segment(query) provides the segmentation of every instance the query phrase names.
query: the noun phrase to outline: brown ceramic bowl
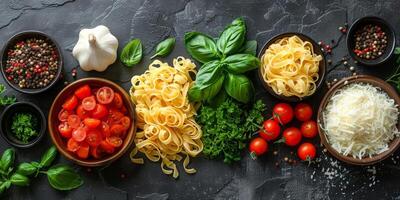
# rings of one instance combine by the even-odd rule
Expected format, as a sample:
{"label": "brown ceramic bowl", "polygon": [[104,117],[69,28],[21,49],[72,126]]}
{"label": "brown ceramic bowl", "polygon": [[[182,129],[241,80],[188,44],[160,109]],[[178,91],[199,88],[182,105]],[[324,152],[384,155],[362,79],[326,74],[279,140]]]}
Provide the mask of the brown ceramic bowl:
{"label": "brown ceramic bowl", "polygon": [[[329,144],[328,139],[322,127],[323,125],[322,113],[325,108],[329,102],[330,99],[335,92],[347,84],[354,83],[368,83],[372,85],[380,88],[387,93],[390,98],[394,99],[398,106],[400,103],[400,98],[395,89],[390,85],[383,80],[376,77],[371,76],[367,75],[359,75],[346,78],[338,82],[334,85],[330,89],[325,95],[319,107],[318,114],[318,118],[317,116],[319,126],[318,127],[320,137],[322,143],[329,152],[335,157],[340,160],[349,164],[358,165],[369,165],[377,163],[387,158],[396,151],[400,144],[400,138],[398,137],[391,141],[389,145],[389,149],[386,151],[372,157],[366,157],[362,159],[353,158],[352,156],[345,156],[338,152]],[[396,125],[400,130],[400,122]]]}
{"label": "brown ceramic bowl", "polygon": [[[290,37],[295,35],[299,37],[301,40],[305,41],[309,41],[313,46],[314,53],[322,56],[322,59],[319,64],[319,78],[317,82],[316,83],[316,92],[315,90],[314,95],[321,86],[322,86],[324,78],[325,78],[326,66],[325,57],[323,52],[322,51],[320,46],[312,39],[306,35],[301,33],[293,32],[287,32],[289,33],[285,33],[277,35],[272,38],[266,43],[264,45],[258,55],[258,57],[261,61],[262,56],[269,47],[270,45],[274,44],[278,40],[282,39],[283,38]],[[260,81],[265,89],[272,95],[278,99],[290,102],[298,102],[308,98],[309,97],[313,95],[308,96],[301,98],[294,96],[287,96],[276,94],[272,88],[264,81],[262,76],[261,67],[260,67],[258,71],[258,74]]]}
{"label": "brown ceramic bowl", "polygon": [[[126,152],[133,142],[134,137],[136,132],[136,128],[135,111],[134,107],[130,100],[130,97],[125,90],[116,84],[108,80],[100,78],[85,78],[74,82],[64,88],[57,96],[53,102],[49,112],[48,121],[48,125],[49,133],[53,142],[61,154],[68,158],[70,160],[80,165],[92,167],[105,165],[110,163],[116,160],[120,157]],[[82,159],[78,157],[73,153],[67,150],[67,143],[66,139],[62,138],[58,131],[58,114],[62,108],[62,105],[65,99],[66,99],[72,95],[76,89],[84,84],[88,84],[93,87],[99,87],[106,86],[110,87],[115,91],[121,94],[129,115],[133,122],[127,133],[122,145],[114,154],[106,155],[103,158],[99,159],[90,158],[86,159]]]}

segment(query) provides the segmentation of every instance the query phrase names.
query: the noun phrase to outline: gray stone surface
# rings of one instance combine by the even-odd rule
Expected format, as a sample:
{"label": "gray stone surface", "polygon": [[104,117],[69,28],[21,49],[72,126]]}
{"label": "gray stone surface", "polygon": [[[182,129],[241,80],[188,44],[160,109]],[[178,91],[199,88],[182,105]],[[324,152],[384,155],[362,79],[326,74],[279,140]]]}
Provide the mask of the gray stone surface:
{"label": "gray stone surface", "polygon": [[[129,80],[132,75],[144,72],[157,43],[169,36],[176,36],[177,44],[172,54],[163,60],[170,62],[172,58],[181,55],[187,56],[182,41],[185,32],[195,30],[217,36],[224,26],[238,16],[244,16],[248,29],[248,38],[257,40],[260,46],[274,35],[288,31],[302,32],[317,40],[329,41],[338,39],[341,33],[336,29],[347,21],[350,23],[359,17],[367,15],[377,15],[389,21],[400,34],[398,11],[400,7],[400,2],[393,0],[366,1],[324,0],[226,0],[222,1],[204,0],[76,0],[0,0],[0,45],[3,46],[7,39],[17,32],[25,30],[38,30],[48,33],[56,39],[63,49],[65,76],[70,81],[74,80],[68,72],[79,63],[70,55],[80,29],[103,24],[109,27],[120,41],[119,53],[124,44],[133,38],[140,38],[145,48],[145,56],[142,62],[133,68],[126,68],[119,62],[115,63],[104,73],[78,71],[78,78],[90,76],[103,77],[118,82],[127,89],[131,86]],[[278,150],[277,157],[270,154],[256,161],[251,160],[244,151],[243,160],[231,166],[225,164],[218,160],[211,160],[201,157],[192,160],[192,164],[199,172],[194,175],[187,175],[181,170],[180,178],[176,180],[161,173],[159,163],[148,162],[144,165],[134,165],[130,162],[127,154],[109,166],[89,171],[85,168],[74,166],[84,178],[85,184],[79,189],[69,192],[55,191],[49,186],[45,177],[34,180],[28,188],[12,188],[2,199],[28,200],[33,199],[198,199],[317,199],[400,199],[400,191],[398,187],[400,175],[399,160],[397,154],[386,161],[373,167],[352,167],[339,162],[319,150],[320,163],[309,166],[303,162],[293,166],[280,161],[286,156],[291,158],[296,156],[289,153],[294,150],[278,145],[272,145],[272,151]],[[62,83],[47,93],[33,96],[21,94],[9,88],[7,93],[16,95],[19,101],[31,101],[37,104],[47,113],[53,98],[62,87]],[[41,154],[51,145],[50,139],[47,135],[40,144],[31,149],[17,151],[19,161],[39,159]],[[393,70],[393,64],[375,68],[356,66],[357,73],[371,74],[384,78]],[[340,65],[327,76],[327,80],[349,76],[351,71]],[[348,53],[343,39],[330,58],[335,63]],[[276,100],[267,94],[256,80],[257,96],[265,101],[270,108]],[[321,92],[310,100],[316,109],[326,88],[325,86]],[[0,151],[9,147],[4,140],[0,139]],[[57,161],[72,164],[61,156]],[[281,162],[280,167],[275,167],[275,162]],[[331,170],[337,173],[330,177]],[[121,173],[127,177],[121,179]]]}

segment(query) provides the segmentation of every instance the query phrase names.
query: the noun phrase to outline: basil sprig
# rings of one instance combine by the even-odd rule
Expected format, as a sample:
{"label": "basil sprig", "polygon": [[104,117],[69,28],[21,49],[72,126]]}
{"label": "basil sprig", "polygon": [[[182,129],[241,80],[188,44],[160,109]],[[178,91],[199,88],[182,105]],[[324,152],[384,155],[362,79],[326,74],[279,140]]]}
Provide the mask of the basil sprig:
{"label": "basil sprig", "polygon": [[142,52],[143,50],[141,42],[139,39],[133,39],[124,47],[120,56],[120,58],[121,62],[125,64],[126,66],[131,67],[140,62],[142,58]]}
{"label": "basil sprig", "polygon": [[167,56],[173,49],[176,41],[175,38],[169,38],[159,43],[156,48],[156,53],[150,58],[152,59],[157,56]]}
{"label": "basil sprig", "polygon": [[[245,41],[246,29],[245,23],[242,17],[234,20],[231,24],[227,26],[218,39],[213,39],[209,36],[205,34],[197,32],[189,32],[185,34],[185,47],[189,54],[196,60],[203,64],[197,74],[195,83],[189,90],[188,94],[190,101],[205,101],[211,104],[224,101],[220,101],[228,95],[240,102],[247,103],[251,100],[254,95],[254,88],[252,82],[243,74],[260,66],[260,62],[256,56],[257,42],[253,40],[249,41]],[[220,90],[224,87],[224,91]]]}
{"label": "basil sprig", "polygon": [[66,165],[58,165],[51,167],[47,172],[48,181],[53,188],[60,190],[71,190],[76,188],[82,185],[83,184],[83,180],[82,179],[73,169]]}

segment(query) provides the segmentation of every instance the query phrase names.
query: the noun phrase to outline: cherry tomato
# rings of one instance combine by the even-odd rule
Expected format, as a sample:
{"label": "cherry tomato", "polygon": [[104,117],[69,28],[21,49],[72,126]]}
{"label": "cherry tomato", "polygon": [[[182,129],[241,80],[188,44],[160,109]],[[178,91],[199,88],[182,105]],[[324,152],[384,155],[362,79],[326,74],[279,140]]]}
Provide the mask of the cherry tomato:
{"label": "cherry tomato", "polygon": [[70,138],[67,143],[67,147],[68,151],[74,152],[77,151],[80,147],[80,146],[79,142],[78,142],[72,138]]}
{"label": "cherry tomato", "polygon": [[63,122],[65,123],[61,123],[58,127],[58,131],[60,132],[61,136],[63,136],[65,138],[71,138],[72,134],[72,129],[68,124],[67,122]]}
{"label": "cherry tomato", "polygon": [[300,145],[297,151],[297,154],[300,159],[306,161],[310,161],[315,158],[316,154],[316,149],[314,145],[310,143],[304,143]]}
{"label": "cherry tomato", "polygon": [[115,93],[114,95],[113,104],[116,108],[121,108],[123,105],[123,101],[121,95],[119,93]]}
{"label": "cherry tomato", "polygon": [[84,120],[84,124],[89,128],[94,129],[98,127],[101,123],[101,120],[93,118],[87,118],[85,119]]}
{"label": "cherry tomato", "polygon": [[104,149],[104,152],[111,154],[114,152],[115,148],[115,147],[110,144],[105,140],[103,140],[102,142],[101,140],[100,146],[103,151]]}
{"label": "cherry tomato", "polygon": [[102,104],[108,104],[112,102],[114,98],[114,91],[109,87],[103,87],[99,89],[96,94],[97,101]]}
{"label": "cherry tomato", "polygon": [[103,135],[103,136],[108,137],[111,135],[110,128],[110,127],[106,122],[102,122],[101,124],[101,128],[100,129]]}
{"label": "cherry tomato", "polygon": [[66,100],[62,106],[65,110],[72,111],[78,104],[78,100],[76,96],[74,95],[73,95],[68,99]]}
{"label": "cherry tomato", "polygon": [[91,112],[93,118],[100,119],[108,115],[108,111],[106,107],[107,106],[105,106],[101,104],[96,104],[96,105],[95,109]]}
{"label": "cherry tomato", "polygon": [[313,112],[312,107],[308,104],[304,103],[300,103],[295,106],[294,112],[296,119],[303,122],[306,121],[310,120],[312,116]]}
{"label": "cherry tomato", "polygon": [[285,129],[283,133],[283,138],[286,145],[290,146],[294,146],[298,145],[301,141],[302,137],[302,135],[299,129],[295,127],[291,127],[286,129]]}
{"label": "cherry tomato", "polygon": [[97,146],[95,147],[91,147],[90,149],[90,153],[93,157],[97,159],[101,157],[101,154]]}
{"label": "cherry tomato", "polygon": [[67,121],[68,125],[73,128],[76,128],[80,126],[81,120],[78,115],[72,114],[74,115],[69,115]]}
{"label": "cherry tomato", "polygon": [[76,129],[72,132],[72,138],[77,141],[80,142],[84,140],[85,140],[87,133],[86,135],[86,131],[85,128],[80,127]]}
{"label": "cherry tomato", "polygon": [[82,119],[84,119],[88,117],[89,117],[89,111],[85,110],[82,105],[79,105],[76,110],[76,114]]}
{"label": "cherry tomato", "polygon": [[275,105],[273,109],[273,115],[274,119],[278,121],[279,123],[283,125],[289,123],[293,118],[293,110],[291,106],[289,104],[285,103],[279,103]]}
{"label": "cherry tomato", "polygon": [[125,130],[125,129],[122,125],[118,124],[115,124],[111,126],[110,131],[111,135],[115,135],[118,136],[123,135],[123,134]]}
{"label": "cherry tomato", "polygon": [[268,145],[266,141],[260,137],[258,137],[253,139],[252,139],[249,146],[249,150],[251,154],[251,156],[254,160],[256,157],[257,156],[259,156],[267,152],[268,150]]}
{"label": "cherry tomato", "polygon": [[130,129],[129,128],[131,125],[131,121],[129,117],[125,116],[121,118],[120,121],[121,124],[124,128],[124,130]]}
{"label": "cherry tomato", "polygon": [[90,96],[91,94],[91,90],[90,86],[86,84],[87,85],[82,86],[76,90],[74,94],[75,94],[75,96],[82,100],[83,99],[86,97]]}
{"label": "cherry tomato", "polygon": [[112,108],[112,109],[109,110],[108,121],[109,124],[119,123],[122,117],[124,117],[124,115],[120,112],[117,110]]}
{"label": "cherry tomato", "polygon": [[102,139],[100,132],[97,130],[92,130],[88,131],[86,138],[86,142],[91,146],[97,146],[101,144],[99,143],[103,140]]}
{"label": "cherry tomato", "polygon": [[316,121],[310,120],[309,121],[303,122],[300,129],[303,136],[307,138],[314,138],[318,133],[318,129]]}
{"label": "cherry tomato", "polygon": [[89,154],[89,150],[90,148],[88,144],[86,143],[82,143],[80,147],[76,152],[76,153],[79,158],[83,158],[84,159],[88,158]]}
{"label": "cherry tomato", "polygon": [[261,130],[259,134],[261,137],[267,141],[271,141],[277,139],[280,134],[280,126],[278,122],[274,120],[270,119],[269,119],[265,121],[264,120],[263,126],[264,130]]}
{"label": "cherry tomato", "polygon": [[123,114],[127,114],[127,108],[123,105],[120,109],[120,110]]}
{"label": "cherry tomato", "polygon": [[94,96],[88,96],[90,97],[85,97],[82,101],[82,105],[85,110],[90,111],[94,110],[96,106],[96,101]]}
{"label": "cherry tomato", "polygon": [[106,140],[106,141],[114,147],[118,147],[122,145],[122,141],[123,142],[121,138],[116,136],[109,136],[111,137],[107,137]]}
{"label": "cherry tomato", "polygon": [[63,109],[59,112],[58,117],[58,119],[63,122],[67,121],[67,119],[70,114],[70,112],[64,109]]}

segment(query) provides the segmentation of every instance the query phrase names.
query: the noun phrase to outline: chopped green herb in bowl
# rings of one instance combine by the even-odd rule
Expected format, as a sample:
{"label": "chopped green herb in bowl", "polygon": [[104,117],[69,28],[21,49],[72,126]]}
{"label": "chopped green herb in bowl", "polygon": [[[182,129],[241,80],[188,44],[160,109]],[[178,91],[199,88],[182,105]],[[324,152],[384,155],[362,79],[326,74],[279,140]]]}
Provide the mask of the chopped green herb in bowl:
{"label": "chopped green herb in bowl", "polygon": [[39,134],[37,129],[38,127],[38,120],[36,117],[29,113],[17,113],[13,116],[12,120],[12,124],[11,129],[13,134],[17,139],[23,143],[27,143],[33,138],[37,137]]}

